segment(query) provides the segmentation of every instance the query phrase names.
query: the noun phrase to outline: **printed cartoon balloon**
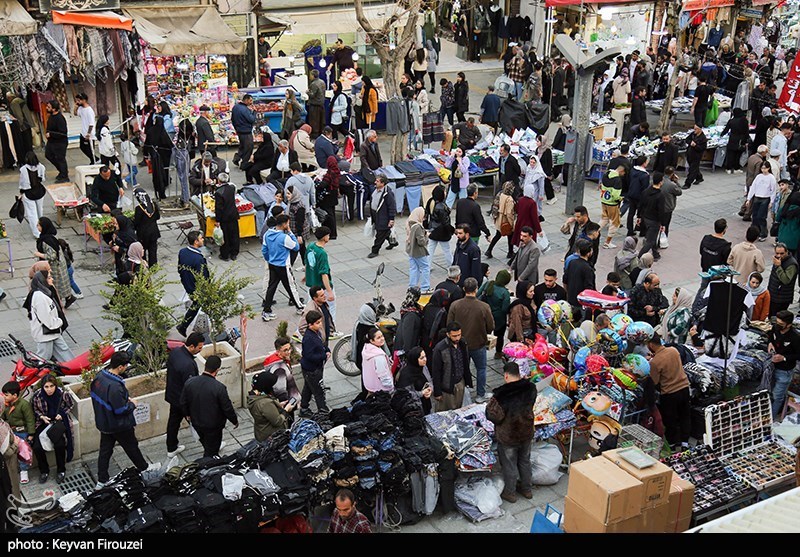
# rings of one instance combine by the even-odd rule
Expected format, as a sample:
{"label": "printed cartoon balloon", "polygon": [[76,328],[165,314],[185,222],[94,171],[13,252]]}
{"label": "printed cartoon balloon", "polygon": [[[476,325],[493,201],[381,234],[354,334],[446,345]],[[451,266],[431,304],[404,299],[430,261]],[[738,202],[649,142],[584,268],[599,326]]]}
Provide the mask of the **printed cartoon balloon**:
{"label": "printed cartoon balloon", "polygon": [[530,351],[531,349],[528,345],[520,342],[510,342],[503,347],[503,354],[510,358],[514,359],[518,359],[527,358],[531,357]]}
{"label": "printed cartoon balloon", "polygon": [[557,302],[553,300],[545,300],[539,308],[537,314],[537,319],[541,326],[548,330],[551,330],[557,326],[561,317],[561,308]]}
{"label": "printed cartoon balloon", "polygon": [[587,370],[591,373],[596,373],[604,369],[609,366],[608,361],[602,356],[597,354],[593,354],[587,357],[585,365]]}
{"label": "printed cartoon balloon", "polygon": [[636,388],[638,383],[635,375],[630,371],[624,369],[610,368],[612,374],[615,382],[622,388],[632,390]]}
{"label": "printed cartoon balloon", "polygon": [[626,314],[622,313],[618,313],[611,318],[611,326],[619,335],[624,335],[627,328],[630,324],[634,322],[632,318]]}
{"label": "printed cartoon balloon", "polygon": [[653,338],[654,330],[650,324],[641,321],[637,321],[628,325],[626,332],[626,336],[629,341],[635,344],[644,344]]}
{"label": "printed cartoon balloon", "polygon": [[650,373],[650,365],[647,359],[643,356],[639,354],[628,354],[622,359],[621,366],[623,369],[632,373],[638,377],[647,377]]}
{"label": "printed cartoon balloon", "polygon": [[560,323],[572,322],[573,316],[572,307],[570,303],[565,300],[561,300],[557,302],[561,309],[561,314]]}
{"label": "printed cartoon balloon", "polygon": [[[575,380],[570,378],[565,374],[559,371],[555,371],[553,375],[552,384],[556,389],[562,392],[575,391],[577,390],[577,384]],[[573,377],[578,378],[579,376],[577,371]]]}
{"label": "printed cartoon balloon", "polygon": [[608,328],[604,328],[598,334],[598,342],[603,352],[610,355],[614,355],[624,351],[627,347],[627,343],[615,330]]}
{"label": "printed cartoon balloon", "polygon": [[572,350],[576,352],[588,344],[588,340],[584,331],[580,328],[576,328],[571,331],[568,338],[569,344]]}
{"label": "printed cartoon balloon", "polygon": [[583,408],[592,415],[599,416],[605,415],[611,407],[612,401],[608,396],[598,391],[592,391],[584,396],[581,403]]}
{"label": "printed cartoon balloon", "polygon": [[591,348],[584,346],[577,351],[573,360],[573,364],[576,369],[581,370],[586,368],[587,358],[591,355]]}
{"label": "printed cartoon balloon", "polygon": [[538,362],[542,364],[548,361],[549,355],[548,344],[545,338],[541,334],[536,334],[535,341],[533,346],[531,350],[532,355]]}

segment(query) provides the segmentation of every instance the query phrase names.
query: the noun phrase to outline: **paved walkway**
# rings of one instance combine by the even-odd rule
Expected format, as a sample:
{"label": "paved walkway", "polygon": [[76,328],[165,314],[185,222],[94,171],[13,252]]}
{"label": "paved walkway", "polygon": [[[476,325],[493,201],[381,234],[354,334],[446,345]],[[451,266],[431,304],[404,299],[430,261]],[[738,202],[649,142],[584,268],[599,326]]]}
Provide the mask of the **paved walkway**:
{"label": "paved walkway", "polygon": [[[698,244],[703,235],[712,232],[714,219],[725,216],[729,223],[728,237],[735,244],[743,239],[747,224],[736,217],[744,179],[742,175],[728,175],[720,171],[714,174],[706,172],[706,182],[685,192],[679,199],[671,227],[670,246],[654,269],[660,274],[664,291],[669,296],[676,285],[697,289],[699,265]],[[372,241],[363,236],[361,222],[340,227],[338,240],[328,245],[337,298],[338,328],[349,333],[361,305],[372,297],[371,283],[378,263],[386,263],[383,285],[384,297],[399,307],[407,287],[408,263],[404,249],[406,212],[398,221],[398,236],[401,248],[390,251],[382,250],[379,259],[366,259]],[[104,318],[100,293],[111,274],[113,265],[99,266],[90,241],[89,250],[83,253],[83,232],[81,224],[68,218],[62,223],[59,234],[70,242],[76,255],[76,279],[86,296],[67,311],[69,320],[68,343],[76,354],[87,349],[92,340],[117,326]],[[12,333],[33,348],[27,317],[21,306],[28,289],[27,270],[34,261],[32,253],[36,246],[26,223],[4,218],[14,253],[15,277],[3,275],[0,281],[8,296],[0,306],[0,338]],[[565,475],[555,486],[536,488],[532,502],[522,499],[514,505],[503,504],[506,514],[503,518],[473,525],[461,517],[431,517],[403,530],[417,532],[508,531],[528,531],[535,510],[552,502],[561,511],[567,483]],[[220,267],[234,266],[238,274],[254,277],[257,284],[243,292],[246,301],[258,312],[261,302],[260,293],[263,263],[258,241],[242,240],[242,252],[237,262],[223,262],[213,256],[209,264]],[[277,322],[287,320],[292,331],[298,318],[280,293],[275,308],[279,320],[264,323],[258,318],[249,325],[249,358],[271,352]],[[558,231],[564,217],[563,197],[559,197],[559,203],[544,208],[544,228],[553,246],[542,258],[539,269],[562,268],[561,258],[566,249],[567,238]],[[165,211],[158,259],[169,277],[177,281],[177,252],[183,245],[178,239],[177,221],[195,220],[194,214],[174,214]],[[345,405],[360,390],[359,379],[344,377],[329,364],[326,373],[331,408]],[[252,439],[252,423],[246,410],[238,409],[242,425],[236,430],[225,430],[226,450],[232,450]],[[470,107],[478,107],[486,85],[493,83],[498,71],[473,71],[467,76],[471,84]],[[0,173],[0,207],[10,207],[17,189],[18,172],[4,171]],[[166,457],[165,440],[163,436],[141,442],[148,461],[163,462]],[[612,270],[615,250],[601,250],[597,266],[597,286],[602,288],[606,274]],[[599,196],[594,183],[586,181],[585,202],[593,219],[600,220]],[[188,447],[179,459],[190,460],[201,456],[201,450],[184,429],[180,438]],[[446,277],[446,269],[438,254],[432,266],[431,283],[435,285]],[[491,359],[487,383],[492,387],[502,384],[502,375]],[[176,306],[182,290],[179,284],[169,285],[165,303]],[[112,460],[111,474],[129,465],[127,458],[117,449]],[[94,475],[96,471],[96,453],[83,455],[82,465]],[[40,487],[35,481],[25,489],[29,496],[35,497],[42,493],[42,488],[55,488],[55,483]],[[85,163],[85,157],[75,148],[68,155],[70,167]],[[8,358],[0,362],[0,381],[6,381],[13,367]],[[485,210],[491,205],[491,193],[483,190],[479,200]],[[491,259],[491,276],[504,266],[503,260]],[[388,159],[389,148],[387,136],[380,135],[381,149]],[[236,168],[231,175],[234,183],[243,184],[243,174]],[[771,252],[770,243],[759,244],[769,262]],[[52,217],[55,211],[48,198],[45,203],[45,214]],[[139,173],[146,187],[151,188],[150,176]],[[55,172],[47,162],[49,182],[55,178]],[[573,454],[580,455],[586,448],[579,444]],[[0,267],[5,261],[5,254],[0,254]],[[486,248],[486,239],[481,239],[482,250]],[[174,329],[170,336],[178,337]]]}

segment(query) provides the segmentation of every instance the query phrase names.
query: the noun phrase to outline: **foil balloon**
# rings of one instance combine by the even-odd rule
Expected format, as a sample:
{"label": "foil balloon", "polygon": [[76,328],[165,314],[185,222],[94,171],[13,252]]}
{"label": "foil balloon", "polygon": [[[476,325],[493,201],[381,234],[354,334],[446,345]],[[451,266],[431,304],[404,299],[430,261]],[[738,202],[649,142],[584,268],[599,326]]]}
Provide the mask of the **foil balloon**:
{"label": "foil balloon", "polygon": [[[562,392],[566,392],[573,391],[577,390],[577,385],[575,380],[571,379],[565,374],[559,371],[555,371],[553,375],[552,384],[556,389]],[[574,377],[578,377],[577,372]]]}
{"label": "foil balloon", "polygon": [[538,309],[537,314],[537,318],[540,325],[549,331],[554,329],[560,321],[561,317],[561,308],[557,301],[551,300],[545,300]]}
{"label": "foil balloon", "polygon": [[573,362],[574,367],[579,370],[585,369],[587,360],[591,355],[591,350],[588,346],[584,346],[576,352]]}
{"label": "foil balloon", "polygon": [[549,356],[548,345],[546,340],[541,334],[536,334],[535,341],[533,346],[531,352],[536,361],[542,364],[548,361]]}
{"label": "foil balloon", "polygon": [[546,363],[539,366],[539,370],[543,373],[545,377],[552,375],[555,371],[552,365]]}
{"label": "foil balloon", "polygon": [[632,390],[636,388],[638,383],[635,375],[631,372],[624,369],[610,368],[610,370],[615,382],[622,388]]}
{"label": "foil balloon", "polygon": [[592,391],[585,395],[581,402],[582,406],[586,411],[595,416],[603,416],[608,412],[612,404],[612,400],[606,395],[598,391]]}
{"label": "foil balloon", "polygon": [[563,362],[568,355],[568,351],[564,348],[559,347],[552,345],[548,345],[549,356],[551,360],[554,360],[559,362]]}
{"label": "foil balloon", "polygon": [[624,351],[627,347],[627,342],[614,330],[610,328],[604,328],[598,334],[598,341],[603,352],[610,355],[614,355]]}
{"label": "foil balloon", "polygon": [[644,344],[653,338],[654,330],[650,324],[641,321],[637,321],[630,324],[626,329],[626,336],[628,340],[634,344],[638,344],[639,345]]}
{"label": "foil balloon", "polygon": [[530,357],[530,348],[527,344],[519,342],[510,342],[503,347],[503,354],[508,357],[514,359],[521,359]]}
{"label": "foil balloon", "polygon": [[588,344],[588,340],[584,331],[580,328],[576,328],[571,331],[569,335],[568,340],[570,346],[573,351],[577,352]]}
{"label": "foil balloon", "polygon": [[639,354],[628,354],[622,359],[621,368],[627,371],[638,377],[645,377],[650,375],[650,365],[647,359],[643,356]]}
{"label": "foil balloon", "polygon": [[596,373],[601,371],[610,365],[608,362],[602,355],[592,354],[586,358],[585,366],[587,370],[591,373]]}
{"label": "foil balloon", "polygon": [[573,316],[572,307],[570,303],[565,300],[561,300],[557,302],[561,309],[561,317],[560,322],[563,323],[572,322]]}
{"label": "foil balloon", "polygon": [[615,331],[620,335],[624,335],[628,326],[634,322],[632,318],[626,314],[622,313],[618,313],[611,318],[611,328]]}

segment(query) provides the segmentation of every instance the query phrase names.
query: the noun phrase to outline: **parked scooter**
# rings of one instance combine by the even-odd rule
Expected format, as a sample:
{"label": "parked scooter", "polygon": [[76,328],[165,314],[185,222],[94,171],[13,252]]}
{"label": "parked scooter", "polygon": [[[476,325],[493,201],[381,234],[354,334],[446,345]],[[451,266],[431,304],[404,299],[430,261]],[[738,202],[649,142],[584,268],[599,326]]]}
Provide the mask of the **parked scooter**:
{"label": "parked scooter", "polygon": [[[397,329],[397,320],[389,316],[396,311],[394,305],[390,302],[388,306],[384,305],[384,301],[380,284],[380,278],[385,269],[385,264],[381,263],[377,270],[375,279],[372,284],[375,289],[375,296],[370,304],[375,310],[377,321],[375,325],[383,334],[389,351],[393,351],[393,344]],[[335,345],[332,352],[332,358],[334,365],[339,372],[347,376],[354,377],[360,375],[361,371],[351,359],[351,349],[352,333],[342,337]]]}

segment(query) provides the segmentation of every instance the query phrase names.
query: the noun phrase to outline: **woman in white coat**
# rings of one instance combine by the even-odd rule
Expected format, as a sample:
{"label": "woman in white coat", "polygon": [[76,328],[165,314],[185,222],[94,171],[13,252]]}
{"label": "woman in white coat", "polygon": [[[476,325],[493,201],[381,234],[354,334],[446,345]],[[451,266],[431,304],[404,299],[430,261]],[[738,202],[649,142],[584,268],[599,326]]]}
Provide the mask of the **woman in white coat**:
{"label": "woman in white coat", "polygon": [[35,352],[42,359],[64,362],[75,358],[62,336],[68,325],[63,311],[57,297],[53,293],[53,279],[48,271],[37,271],[31,282],[29,295],[22,306],[27,309],[30,322],[31,336],[37,344]]}
{"label": "woman in white coat", "polygon": [[523,195],[536,201],[539,214],[541,221],[542,211],[542,205],[545,195],[545,173],[539,161],[536,156],[531,156],[529,164],[526,170],[523,185]]}
{"label": "woman in white coat", "polygon": [[335,81],[332,86],[333,96],[330,105],[330,123],[333,130],[333,139],[337,141],[339,132],[346,137],[347,133],[348,105],[348,99],[344,92],[340,81]]}
{"label": "woman in white coat", "polygon": [[30,150],[25,157],[25,164],[20,169],[19,188],[25,213],[25,217],[28,222],[29,226],[34,237],[38,239],[40,234],[37,225],[39,220],[43,215],[43,199],[46,194],[46,190],[44,184],[46,174],[46,170],[44,165],[40,163],[34,152]]}

